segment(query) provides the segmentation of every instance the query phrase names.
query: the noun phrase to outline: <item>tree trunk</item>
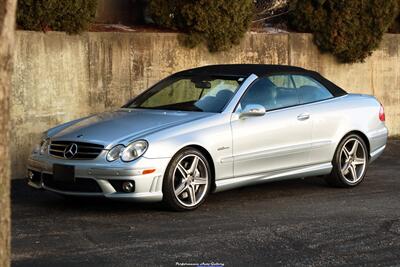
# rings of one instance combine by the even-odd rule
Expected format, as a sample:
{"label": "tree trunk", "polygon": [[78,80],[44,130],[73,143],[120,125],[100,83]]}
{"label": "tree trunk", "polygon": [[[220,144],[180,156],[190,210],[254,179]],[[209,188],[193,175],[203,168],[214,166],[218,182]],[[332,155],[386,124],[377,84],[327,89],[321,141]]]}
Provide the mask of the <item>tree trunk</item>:
{"label": "tree trunk", "polygon": [[15,18],[16,0],[0,0],[0,266],[10,266],[10,186],[9,141],[9,94],[11,87],[12,59],[13,59],[13,47],[15,31]]}

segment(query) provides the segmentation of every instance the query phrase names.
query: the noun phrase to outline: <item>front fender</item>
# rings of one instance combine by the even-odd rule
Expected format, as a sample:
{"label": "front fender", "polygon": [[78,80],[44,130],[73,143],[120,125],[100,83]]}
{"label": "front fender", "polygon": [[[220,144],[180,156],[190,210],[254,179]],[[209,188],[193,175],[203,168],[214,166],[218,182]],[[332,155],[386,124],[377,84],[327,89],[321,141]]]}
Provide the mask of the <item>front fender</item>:
{"label": "front fender", "polygon": [[232,157],[232,137],[230,123],[230,118],[229,114],[219,114],[219,116],[208,118],[202,120],[165,130],[151,135],[145,138],[149,143],[149,147],[144,156],[147,158],[171,158],[181,149],[188,146],[199,146],[208,151],[212,158],[215,166],[216,179],[233,177],[233,161],[222,162],[222,159]]}

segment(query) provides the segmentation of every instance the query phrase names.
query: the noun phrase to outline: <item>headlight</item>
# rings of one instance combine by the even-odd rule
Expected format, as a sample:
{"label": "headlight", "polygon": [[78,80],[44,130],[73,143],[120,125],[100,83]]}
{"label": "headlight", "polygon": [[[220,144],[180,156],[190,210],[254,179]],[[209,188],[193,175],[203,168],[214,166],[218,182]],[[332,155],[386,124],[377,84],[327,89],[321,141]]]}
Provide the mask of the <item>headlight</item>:
{"label": "headlight", "polygon": [[136,141],[128,145],[123,151],[121,155],[121,160],[127,162],[132,161],[138,158],[143,155],[146,151],[148,147],[148,145],[147,141],[141,140],[140,141]]}
{"label": "headlight", "polygon": [[120,157],[122,161],[127,162],[133,161],[143,155],[146,151],[148,147],[148,145],[147,141],[143,140],[133,142],[126,147],[123,145],[118,145],[112,148],[108,153],[106,157],[107,160],[111,162],[116,160]]}
{"label": "headlight", "polygon": [[47,132],[43,133],[40,139],[40,142],[35,145],[32,152],[34,154],[41,154],[41,155],[47,152],[50,144],[49,138],[48,138],[46,133]]}
{"label": "headlight", "polygon": [[48,152],[48,148],[50,144],[50,139],[48,138],[43,140],[42,141],[40,147],[40,154],[42,155]]}
{"label": "headlight", "polygon": [[118,145],[114,147],[108,152],[106,159],[111,162],[116,160],[120,157],[121,153],[124,149],[125,147],[122,145]]}

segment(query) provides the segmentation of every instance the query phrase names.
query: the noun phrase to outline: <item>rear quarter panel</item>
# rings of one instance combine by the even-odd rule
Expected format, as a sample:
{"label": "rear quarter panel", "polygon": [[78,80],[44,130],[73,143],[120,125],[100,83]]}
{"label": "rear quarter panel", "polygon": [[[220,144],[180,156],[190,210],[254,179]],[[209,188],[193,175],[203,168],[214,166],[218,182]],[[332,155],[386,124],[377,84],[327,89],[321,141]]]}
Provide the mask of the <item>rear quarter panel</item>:
{"label": "rear quarter panel", "polygon": [[313,145],[311,153],[311,162],[316,163],[330,162],[333,158],[336,149],[340,141],[349,133],[355,131],[361,132],[367,137],[370,153],[380,148],[386,144],[387,136],[388,133],[385,124],[379,120],[380,103],[373,96],[349,94],[344,96],[329,100],[311,104],[311,111],[313,119]]}

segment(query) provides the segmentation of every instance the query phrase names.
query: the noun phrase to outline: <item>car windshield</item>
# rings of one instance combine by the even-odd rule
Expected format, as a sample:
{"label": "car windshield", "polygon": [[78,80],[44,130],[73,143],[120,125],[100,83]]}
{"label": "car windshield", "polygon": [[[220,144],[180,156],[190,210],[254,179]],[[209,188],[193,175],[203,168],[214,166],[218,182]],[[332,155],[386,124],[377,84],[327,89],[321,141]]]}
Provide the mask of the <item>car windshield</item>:
{"label": "car windshield", "polygon": [[222,112],[224,108],[232,98],[244,79],[243,77],[213,77],[185,76],[183,77],[173,77],[165,79],[134,99],[123,107],[130,108],[157,109],[169,110],[186,111],[211,112],[216,113]]}

